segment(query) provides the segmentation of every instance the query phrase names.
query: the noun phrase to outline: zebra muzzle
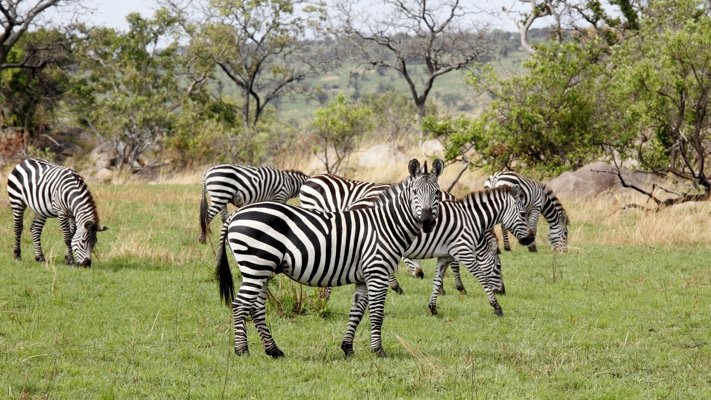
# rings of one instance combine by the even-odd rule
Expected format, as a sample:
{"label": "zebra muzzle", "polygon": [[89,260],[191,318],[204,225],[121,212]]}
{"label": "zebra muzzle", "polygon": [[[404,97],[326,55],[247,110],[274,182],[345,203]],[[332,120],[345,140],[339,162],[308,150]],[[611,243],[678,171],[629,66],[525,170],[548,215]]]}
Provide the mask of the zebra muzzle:
{"label": "zebra muzzle", "polygon": [[435,225],[435,219],[432,213],[431,209],[424,209],[422,210],[421,219],[422,230],[424,233],[428,233],[432,231]]}
{"label": "zebra muzzle", "polygon": [[529,233],[526,237],[522,238],[519,238],[519,243],[526,246],[531,244],[533,243],[535,239],[535,234],[534,236],[533,232],[529,232]]}

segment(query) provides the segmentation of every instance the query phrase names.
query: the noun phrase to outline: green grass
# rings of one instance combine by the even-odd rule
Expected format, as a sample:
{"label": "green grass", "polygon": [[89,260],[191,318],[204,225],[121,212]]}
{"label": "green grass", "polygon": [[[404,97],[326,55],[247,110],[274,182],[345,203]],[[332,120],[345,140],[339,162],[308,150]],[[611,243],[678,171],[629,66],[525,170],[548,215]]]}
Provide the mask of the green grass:
{"label": "green grass", "polygon": [[[405,295],[388,294],[382,342],[389,357],[381,360],[370,355],[368,322],[365,318],[356,335],[354,358],[345,359],[339,347],[346,324],[353,287],[335,288],[325,316],[278,317],[271,309],[267,320],[286,358],[274,360],[264,354],[253,326],[249,325],[250,357],[236,357],[232,351],[232,332],[229,309],[221,304],[212,274],[212,249],[197,243],[198,185],[124,185],[93,187],[103,221],[111,229],[101,235],[94,267],[87,270],[67,267],[62,261],[64,250],[56,220],[50,220],[45,229],[44,246],[49,263],[34,263],[27,230],[23,236],[23,261],[12,261],[12,231],[8,206],[0,208],[0,266],[0,398],[222,398],[435,398],[590,399],[711,398],[711,375],[708,368],[711,357],[711,271],[708,267],[711,247],[607,246],[576,242],[569,253],[554,258],[543,242],[537,255],[518,246],[502,256],[507,295],[498,297],[506,315],[496,318],[477,282],[467,273],[463,279],[469,295],[458,295],[449,276],[445,283],[448,294],[439,298],[439,317],[429,316],[426,305],[431,287],[428,279],[418,280],[398,271]],[[427,278],[432,276],[433,263],[424,264]]]}

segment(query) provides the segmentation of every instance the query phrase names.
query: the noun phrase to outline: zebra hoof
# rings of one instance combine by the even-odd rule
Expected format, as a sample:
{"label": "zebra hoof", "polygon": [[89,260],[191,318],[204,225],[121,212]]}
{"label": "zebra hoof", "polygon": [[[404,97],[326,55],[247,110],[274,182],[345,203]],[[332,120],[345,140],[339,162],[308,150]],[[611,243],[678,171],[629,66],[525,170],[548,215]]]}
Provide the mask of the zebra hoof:
{"label": "zebra hoof", "polygon": [[349,357],[353,356],[354,353],[353,348],[353,344],[351,343],[343,342],[341,345],[341,349],[344,351],[345,357]]}
{"label": "zebra hoof", "polygon": [[205,244],[206,243],[206,239],[205,236],[201,236],[199,239],[199,243],[201,244]]}
{"label": "zebra hoof", "polygon": [[387,356],[382,347],[380,347],[376,349],[372,349],[372,352],[376,354],[377,357],[382,358],[386,358]]}
{"label": "zebra hoof", "polygon": [[436,304],[429,304],[428,307],[430,311],[431,315],[436,316],[438,313]]}
{"label": "zebra hoof", "polygon": [[464,295],[468,294],[467,293],[466,289],[462,286],[458,286],[460,287],[457,287],[457,289],[460,293],[460,294]]}
{"label": "zebra hoof", "polygon": [[506,251],[511,251],[511,249],[510,245],[504,245],[505,252]]}
{"label": "zebra hoof", "polygon": [[529,253],[530,252],[537,252],[537,248],[536,245],[532,245],[528,246]]}
{"label": "zebra hoof", "polygon": [[35,259],[35,261],[40,262],[44,262],[46,261],[44,256],[36,256]]}
{"label": "zebra hoof", "polygon": [[249,355],[249,351],[247,347],[243,347],[245,348],[235,348],[235,354],[238,356],[247,356]]}
{"label": "zebra hoof", "polygon": [[400,286],[398,284],[397,286],[393,286],[391,289],[397,293],[397,294],[402,295],[404,294],[404,292]]}
{"label": "zebra hoof", "polygon": [[414,275],[416,277],[422,279],[424,278],[424,274],[421,268],[418,268]]}
{"label": "zebra hoof", "polygon": [[275,347],[274,348],[269,350],[265,351],[267,355],[271,356],[271,357],[276,359],[277,358],[284,357],[284,354],[279,348]]}
{"label": "zebra hoof", "polygon": [[499,307],[495,308],[494,311],[495,315],[499,316],[499,317],[503,316],[503,310]]}
{"label": "zebra hoof", "polygon": [[438,290],[438,294],[441,295],[446,295],[446,291],[443,287],[439,287]]}

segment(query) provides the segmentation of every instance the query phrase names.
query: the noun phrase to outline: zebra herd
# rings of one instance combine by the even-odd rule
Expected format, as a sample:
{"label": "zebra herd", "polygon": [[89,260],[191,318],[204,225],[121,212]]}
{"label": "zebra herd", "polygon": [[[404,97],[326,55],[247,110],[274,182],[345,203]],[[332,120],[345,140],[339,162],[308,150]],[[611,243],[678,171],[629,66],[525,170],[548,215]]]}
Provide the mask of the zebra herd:
{"label": "zebra herd", "polygon": [[[379,356],[386,356],[380,341],[387,287],[400,288],[393,274],[402,257],[412,274],[422,276],[415,259],[438,258],[428,305],[431,314],[437,314],[437,296],[444,292],[442,281],[446,268],[451,265],[458,290],[464,291],[459,272],[460,263],[479,281],[496,315],[504,315],[495,295],[505,293],[497,240],[493,232],[494,226],[501,223],[505,249],[510,250],[507,232],[511,232],[522,244],[535,251],[536,225],[541,214],[549,224],[549,240],[554,251],[566,251],[568,218],[561,203],[547,186],[512,172],[495,173],[485,183],[486,190],[472,192],[459,199],[440,190],[438,180],[445,166],[441,159],[435,159],[430,170],[414,158],[408,165],[408,178],[397,184],[377,184],[351,180],[328,174],[311,177],[298,171],[224,164],[207,169],[203,177],[199,216],[200,242],[205,243],[210,222],[219,213],[222,219],[215,271],[221,297],[232,310],[235,354],[248,354],[246,320],[251,317],[267,354],[276,358],[284,355],[275,342],[266,323],[267,282],[281,272],[300,284],[327,288],[355,284],[355,291],[341,347],[346,356],[353,355],[353,334],[368,308],[371,325],[370,350]],[[30,228],[36,261],[45,261],[39,240],[46,218],[58,217],[67,248],[66,263],[89,267],[97,233],[108,229],[100,224],[93,198],[82,178],[72,169],[29,158],[16,166],[8,176],[8,193],[13,214],[15,238],[14,256],[19,259],[24,209],[29,207],[36,215]],[[235,290],[227,254],[232,253],[241,274],[241,285]],[[299,196],[301,207],[286,204],[287,200]],[[228,202],[239,208],[231,216],[227,212]]]}

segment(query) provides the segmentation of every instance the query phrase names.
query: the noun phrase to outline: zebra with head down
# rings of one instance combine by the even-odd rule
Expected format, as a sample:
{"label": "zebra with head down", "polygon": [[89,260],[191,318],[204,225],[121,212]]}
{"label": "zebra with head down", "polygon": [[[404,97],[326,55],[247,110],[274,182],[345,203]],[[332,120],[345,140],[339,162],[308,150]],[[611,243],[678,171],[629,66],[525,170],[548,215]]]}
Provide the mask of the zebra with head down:
{"label": "zebra with head down", "polygon": [[13,215],[15,239],[14,255],[17,260],[22,256],[20,247],[24,212],[27,207],[34,211],[35,216],[30,228],[36,261],[46,261],[41,246],[41,234],[47,218],[58,218],[67,250],[64,256],[68,264],[76,264],[87,267],[91,266],[92,252],[97,242],[97,233],[109,229],[100,224],[94,200],[82,177],[73,170],[38,159],[26,159],[12,169],[8,177],[7,191]]}
{"label": "zebra with head down", "polygon": [[[521,176],[513,172],[497,172],[490,176],[484,183],[484,188],[518,185],[523,191],[529,227],[536,234],[539,216],[543,215],[549,225],[549,240],[554,251],[563,252],[567,250],[568,230],[569,219],[562,204],[550,188],[544,184]],[[507,230],[502,228],[502,238],[505,250],[510,250]],[[538,251],[535,241],[528,246],[529,250],[533,252]]]}

